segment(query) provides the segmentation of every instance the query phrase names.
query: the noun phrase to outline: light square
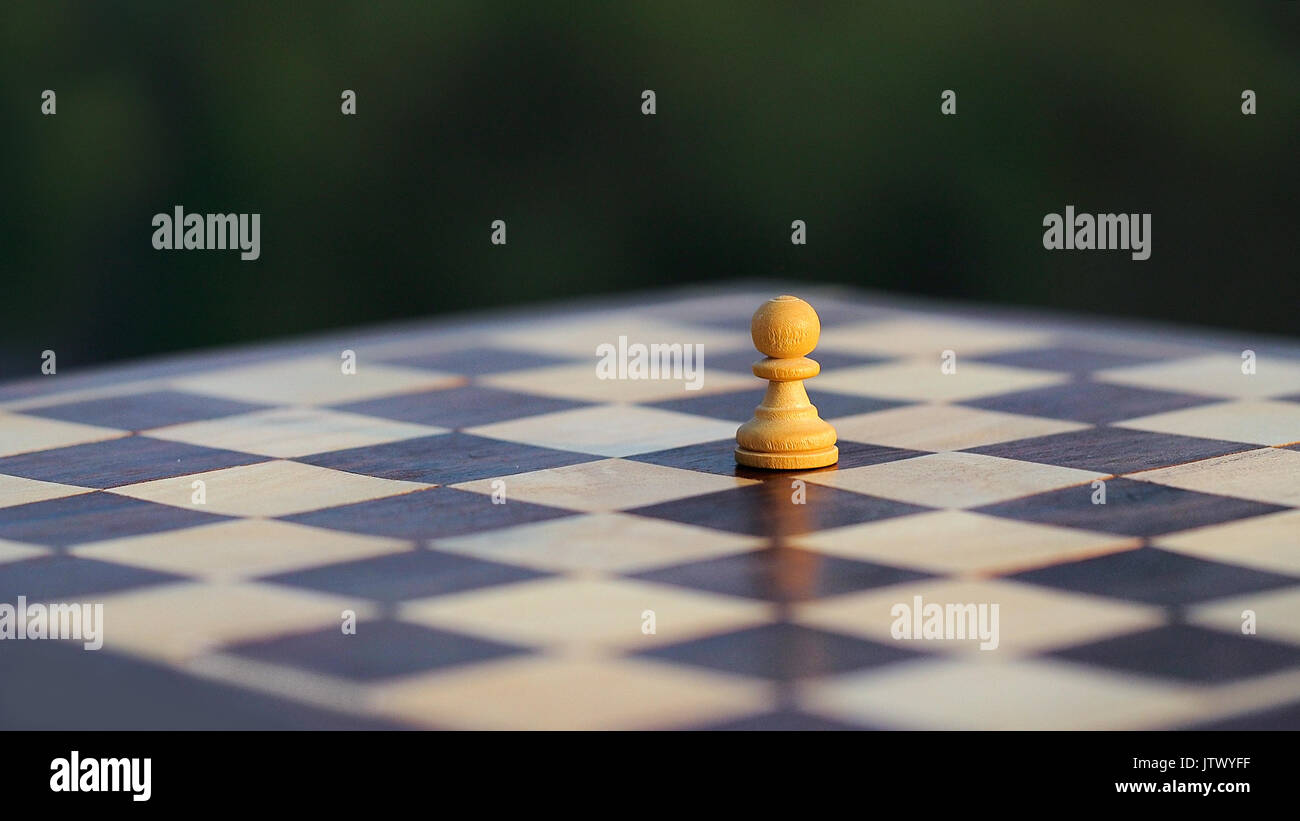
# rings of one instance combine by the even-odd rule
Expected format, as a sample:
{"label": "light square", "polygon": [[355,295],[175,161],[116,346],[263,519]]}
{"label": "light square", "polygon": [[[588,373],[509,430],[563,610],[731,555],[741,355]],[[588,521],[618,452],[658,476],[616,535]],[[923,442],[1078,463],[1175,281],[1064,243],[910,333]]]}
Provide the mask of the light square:
{"label": "light square", "polygon": [[937,355],[933,360],[918,359],[837,369],[815,378],[809,386],[815,403],[815,390],[827,390],[846,394],[903,400],[934,402],[956,402],[980,397],[1031,389],[1059,383],[1069,379],[1067,374],[959,360],[955,372],[946,374],[941,371],[940,360]]}
{"label": "light square", "polygon": [[761,682],[639,659],[591,660],[527,656],[482,664],[464,670],[413,677],[377,688],[373,702],[379,713],[424,726],[439,728],[503,730],[594,730],[653,729],[734,718],[771,708],[771,689]]}
{"label": "light square", "polygon": [[[965,654],[990,662],[1004,661],[1010,656],[1020,656],[1160,626],[1164,620],[1160,609],[997,579],[927,579],[854,594],[843,595],[798,606],[795,617],[802,624],[863,637],[919,651]],[[922,639],[894,639],[890,631],[895,622],[907,615],[896,615],[894,607],[904,605],[914,614],[916,596],[921,597],[922,613],[927,605],[998,605],[997,648],[983,650],[980,638]]]}
{"label": "light square", "polygon": [[126,436],[128,432],[115,429],[11,413],[0,412],[0,457],[109,440]]}
{"label": "light square", "polygon": [[208,652],[221,645],[239,641],[331,627],[339,629],[343,610],[354,610],[359,620],[372,616],[372,608],[365,601],[258,583],[220,584],[186,582],[146,588],[104,598],[105,648],[178,664]]}
{"label": "light square", "polygon": [[548,571],[629,573],[739,553],[760,548],[766,543],[763,539],[668,521],[614,513],[598,513],[551,520],[483,533],[438,540],[432,546],[445,551]]}
{"label": "light square", "polygon": [[1194,491],[1295,507],[1300,505],[1300,452],[1285,449],[1263,448],[1134,474],[1130,478]]}
{"label": "light square", "polygon": [[[717,475],[646,463],[616,459],[598,461],[513,475],[504,478],[507,498],[573,510],[600,512],[628,509],[755,484],[755,480]],[[458,489],[487,494],[494,493],[494,478],[451,485]]]}
{"label": "light square", "polygon": [[899,407],[836,419],[834,423],[840,439],[910,449],[934,451],[960,450],[1014,440],[1079,430],[1088,426],[1079,423],[951,405],[932,404]]}
{"label": "light square", "polygon": [[[769,608],[759,602],[622,578],[550,578],[413,601],[401,606],[402,619],[434,627],[469,633],[504,642],[556,648],[576,652],[615,648],[631,650],[688,640],[706,634],[762,624],[770,620]],[[656,630],[652,635],[642,631],[648,611],[653,611]]]}
{"label": "light square", "polygon": [[8,507],[76,495],[89,492],[91,489],[81,487],[0,474],[0,508]]}
{"label": "light square", "polygon": [[1244,611],[1250,610],[1255,614],[1254,635],[1264,639],[1300,644],[1300,579],[1296,585],[1278,590],[1259,592],[1227,599],[1221,599],[1193,608],[1188,616],[1191,622],[1237,635],[1243,635]]}
{"label": "light square", "polygon": [[10,562],[23,560],[39,556],[50,555],[54,552],[42,547],[8,540],[0,539],[0,565]]}
{"label": "light square", "polygon": [[407,541],[346,533],[284,522],[264,520],[236,520],[154,534],[83,544],[70,551],[78,556],[222,582],[236,581],[334,563],[362,559],[412,549]]}
{"label": "light square", "polygon": [[1187,530],[1159,537],[1152,543],[1157,547],[1208,560],[1251,567],[1262,570],[1292,574],[1300,577],[1300,510],[1289,510],[1230,522]]}
{"label": "light square", "polygon": [[1057,526],[1050,526],[957,510],[944,510],[887,519],[817,532],[797,539],[799,544],[825,554],[946,574],[1001,575],[1140,547],[1140,539]]}
{"label": "light square", "polygon": [[1095,375],[1096,380],[1147,388],[1230,398],[1265,398],[1300,393],[1300,364],[1286,359],[1261,357],[1256,360],[1256,373],[1248,374],[1242,372],[1243,361],[1239,356],[1215,354],[1208,356],[1098,371]]}
{"label": "light square", "polygon": [[1042,332],[1003,324],[990,324],[921,315],[837,326],[824,329],[818,349],[858,354],[872,354],[933,359],[937,373],[940,354],[946,350],[953,350],[959,358],[1013,349],[1041,347],[1050,341],[1050,335]]}
{"label": "light square", "polygon": [[519,392],[581,401],[634,403],[676,399],[685,399],[717,392],[764,385],[755,377],[705,367],[699,375],[699,389],[690,390],[686,386],[695,382],[684,379],[599,379],[594,362],[508,372],[479,379],[479,384]]}
{"label": "light square", "polygon": [[539,446],[611,457],[628,456],[734,437],[738,423],[652,408],[620,405],[607,405],[533,416],[465,429],[470,434]]}
{"label": "light square", "polygon": [[1129,676],[1114,675],[1071,664],[1046,660],[1021,660],[1006,664],[981,663],[977,660],[927,661],[890,667],[883,672],[852,675],[813,685],[804,698],[807,709],[824,715],[880,725],[914,729],[975,730],[1112,730],[1168,728],[1201,717],[1202,700],[1193,688]]}
{"label": "light square", "polygon": [[1170,412],[1151,415],[1115,423],[1116,426],[1166,433],[1272,446],[1288,445],[1300,440],[1300,402],[1290,402],[1259,400],[1245,400],[1206,405]]}
{"label": "light square", "polygon": [[39,393],[19,398],[0,401],[0,412],[7,411],[21,412],[78,402],[150,392],[159,388],[162,380],[154,378],[133,380],[123,380],[72,390],[61,390],[49,393]]}
{"label": "light square", "polygon": [[850,491],[932,507],[961,508],[975,507],[1088,482],[1104,474],[1088,471],[963,452],[945,452],[844,470],[812,474],[805,477],[806,481]]}
{"label": "light square", "polygon": [[707,365],[709,354],[735,350],[750,345],[747,328],[727,332],[651,319],[639,312],[603,313],[578,317],[523,323],[493,334],[493,346],[569,357],[590,362],[594,373],[598,346],[608,344],[618,347],[620,336],[626,336],[628,344],[704,344],[704,360]]}
{"label": "light square", "polygon": [[272,403],[290,405],[322,405],[343,403],[400,393],[434,390],[464,383],[462,377],[439,372],[372,363],[359,356],[355,373],[345,374],[342,370],[342,359],[338,356],[313,356],[219,370],[177,380],[173,384],[177,389],[208,395],[257,403]]}
{"label": "light square", "polygon": [[[139,499],[226,515],[275,517],[395,495],[431,487],[427,484],[378,478],[286,461],[273,461],[148,482],[116,488],[110,492]],[[192,483],[200,479],[205,483],[206,505],[194,505]]]}
{"label": "light square", "polygon": [[270,410],[160,428],[148,432],[149,437],[215,448],[238,451],[280,458],[290,458],[324,452],[379,444],[448,432],[445,428],[406,423],[357,414],[311,408],[278,408]]}

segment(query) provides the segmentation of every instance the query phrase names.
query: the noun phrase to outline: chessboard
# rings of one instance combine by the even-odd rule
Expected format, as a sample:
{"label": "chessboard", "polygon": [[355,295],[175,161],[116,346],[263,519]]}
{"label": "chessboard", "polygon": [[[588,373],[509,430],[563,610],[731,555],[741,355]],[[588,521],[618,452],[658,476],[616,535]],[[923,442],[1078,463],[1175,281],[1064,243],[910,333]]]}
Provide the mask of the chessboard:
{"label": "chessboard", "polygon": [[[839,433],[839,464],[806,473],[737,468],[734,435],[762,397],[748,321],[757,305],[792,286],[734,285],[407,324],[83,370],[69,351],[55,374],[10,375],[0,386],[0,603],[102,603],[102,648],[73,640],[0,640],[0,728],[887,729],[1300,728],[1300,345],[1294,340],[891,299],[844,289],[794,286],[821,314],[820,375],[806,382],[811,401]],[[596,349],[626,341],[703,346],[703,370],[694,390],[682,379],[600,378]],[[965,614],[977,612],[989,634],[962,633]]]}

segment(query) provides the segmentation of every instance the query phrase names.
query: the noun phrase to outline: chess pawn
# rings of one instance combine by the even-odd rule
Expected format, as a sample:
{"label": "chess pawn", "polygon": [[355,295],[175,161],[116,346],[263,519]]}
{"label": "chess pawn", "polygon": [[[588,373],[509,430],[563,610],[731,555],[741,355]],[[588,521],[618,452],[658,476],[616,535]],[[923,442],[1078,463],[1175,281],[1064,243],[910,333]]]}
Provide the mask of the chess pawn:
{"label": "chess pawn", "polygon": [[833,427],[819,417],[817,410],[810,402],[802,381],[820,373],[820,365],[806,356],[813,351],[819,341],[820,321],[814,309],[804,300],[784,294],[770,300],[758,308],[751,321],[751,335],[755,346],[766,358],[755,363],[751,369],[756,376],[769,380],[767,391],[753,418],[737,430],[736,462],[744,466],[773,469],[811,469],[835,464],[838,460],[837,435]]}

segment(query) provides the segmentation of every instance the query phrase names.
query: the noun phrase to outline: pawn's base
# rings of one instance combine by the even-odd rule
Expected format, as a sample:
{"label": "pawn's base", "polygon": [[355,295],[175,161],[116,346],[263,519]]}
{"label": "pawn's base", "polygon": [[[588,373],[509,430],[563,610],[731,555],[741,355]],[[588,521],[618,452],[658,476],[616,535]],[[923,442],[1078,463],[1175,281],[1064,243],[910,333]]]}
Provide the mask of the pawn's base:
{"label": "pawn's base", "polygon": [[748,467],[783,470],[820,468],[835,464],[838,460],[838,447],[833,445],[827,448],[813,451],[801,451],[777,453],[768,453],[752,451],[739,447],[735,448],[735,457],[738,464]]}

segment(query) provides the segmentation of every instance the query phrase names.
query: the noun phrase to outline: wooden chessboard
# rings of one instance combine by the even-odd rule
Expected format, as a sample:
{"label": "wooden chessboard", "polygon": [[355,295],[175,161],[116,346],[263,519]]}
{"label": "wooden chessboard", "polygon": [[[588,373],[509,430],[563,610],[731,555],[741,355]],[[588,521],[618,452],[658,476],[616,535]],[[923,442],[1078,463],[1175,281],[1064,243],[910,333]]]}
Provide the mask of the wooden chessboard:
{"label": "wooden chessboard", "polygon": [[[821,375],[807,383],[812,400],[840,434],[841,462],[832,469],[777,475],[736,468],[733,433],[762,395],[747,327],[751,311],[778,290],[739,287],[330,335],[318,339],[13,380],[0,384],[0,601],[103,603],[104,648],[89,652],[77,641],[0,641],[0,728],[1071,728],[1300,727],[1300,345],[1290,341],[900,303],[840,290],[798,288],[822,315]],[[634,342],[703,344],[705,374],[697,392],[680,380],[597,379],[594,350],[623,336]],[[982,651],[976,638],[895,639],[896,612],[920,603],[998,605],[998,648]],[[1254,350],[1255,373],[1243,373],[1244,349]],[[356,634],[344,634],[345,610],[356,614]]]}

